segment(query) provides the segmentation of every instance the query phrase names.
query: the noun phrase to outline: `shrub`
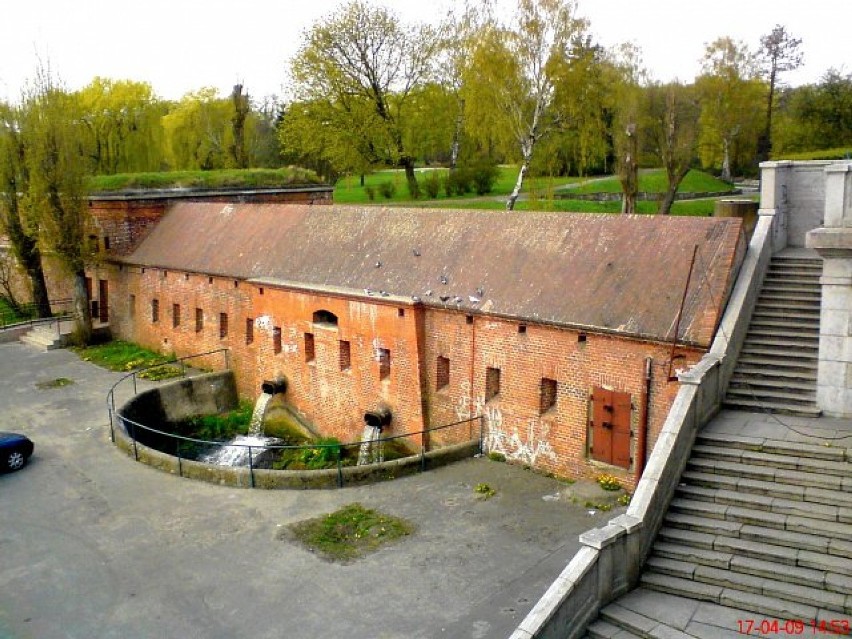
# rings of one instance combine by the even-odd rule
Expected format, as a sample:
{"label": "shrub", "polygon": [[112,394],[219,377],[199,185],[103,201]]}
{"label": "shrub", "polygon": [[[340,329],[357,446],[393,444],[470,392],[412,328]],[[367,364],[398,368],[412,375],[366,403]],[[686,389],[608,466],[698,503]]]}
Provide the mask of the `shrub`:
{"label": "shrub", "polygon": [[440,174],[436,171],[431,171],[425,179],[423,183],[424,189],[429,199],[437,199],[441,189],[441,179]]}
{"label": "shrub", "polygon": [[488,458],[493,461],[500,462],[506,462],[506,455],[501,452],[496,451],[492,451],[488,453]]}
{"label": "shrub", "polygon": [[409,195],[412,199],[418,199],[421,194],[421,189],[419,184],[416,179],[410,182],[407,182],[407,187]]}
{"label": "shrub", "polygon": [[330,438],[321,438],[316,441],[317,447],[303,449],[300,454],[299,461],[305,465],[305,468],[312,470],[326,468],[335,465],[338,457],[341,451],[340,441],[332,437]]}
{"label": "shrub", "polygon": [[461,196],[471,191],[473,178],[471,169],[464,167],[459,167],[451,171],[447,177],[446,188],[448,195],[453,194]]}
{"label": "shrub", "polygon": [[365,192],[367,196],[370,201],[374,201],[376,196],[376,190],[374,186],[370,185],[363,187],[365,188]]}
{"label": "shrub", "polygon": [[605,474],[597,477],[596,480],[602,489],[608,491],[617,491],[621,489],[621,485],[619,480],[615,477],[610,475]]}
{"label": "shrub", "polygon": [[391,199],[394,197],[396,190],[396,186],[392,181],[386,181],[379,184],[379,191],[385,199]]}
{"label": "shrub", "polygon": [[498,175],[498,169],[496,165],[487,163],[481,163],[472,168],[472,179],[474,187],[478,195],[484,195],[491,192]]}

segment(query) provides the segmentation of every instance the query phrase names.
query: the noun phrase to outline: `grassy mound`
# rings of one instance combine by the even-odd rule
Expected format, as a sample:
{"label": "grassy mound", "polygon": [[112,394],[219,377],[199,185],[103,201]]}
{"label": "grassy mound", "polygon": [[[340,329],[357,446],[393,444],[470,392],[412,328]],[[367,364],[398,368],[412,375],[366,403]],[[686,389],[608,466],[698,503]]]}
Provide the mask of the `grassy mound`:
{"label": "grassy mound", "polygon": [[286,167],[279,169],[247,169],[243,170],[231,169],[208,171],[185,171],[134,173],[94,176],[90,179],[89,187],[92,192],[106,192],[142,189],[199,188],[268,188],[298,185],[312,185],[321,184],[319,177],[312,171],[296,167]]}

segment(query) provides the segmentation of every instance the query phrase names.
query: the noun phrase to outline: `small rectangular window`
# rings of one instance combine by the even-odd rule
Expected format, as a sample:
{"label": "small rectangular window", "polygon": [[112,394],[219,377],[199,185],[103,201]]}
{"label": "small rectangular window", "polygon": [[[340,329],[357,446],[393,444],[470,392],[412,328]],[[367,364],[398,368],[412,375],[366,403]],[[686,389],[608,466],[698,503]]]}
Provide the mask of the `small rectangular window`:
{"label": "small rectangular window", "polygon": [[252,344],[254,340],[254,318],[247,318],[246,321],[245,336],[246,344]]}
{"label": "small rectangular window", "polygon": [[104,239],[104,248],[107,252],[110,248],[110,238],[107,236],[105,236]]}
{"label": "small rectangular window", "polygon": [[315,346],[314,335],[311,333],[305,333],[304,338],[304,346],[305,362],[311,362],[315,360]]}
{"label": "small rectangular window", "polygon": [[220,339],[226,338],[228,334],[228,317],[227,313],[219,313],[219,331]]}
{"label": "small rectangular window", "polygon": [[159,320],[159,300],[155,298],[151,302],[151,317],[152,323],[157,323]]}
{"label": "small rectangular window", "polygon": [[273,348],[274,354],[280,354],[282,351],[282,333],[280,327],[273,327]]}
{"label": "small rectangular window", "polygon": [[379,376],[381,380],[389,378],[391,369],[391,353],[389,349],[379,349]]}
{"label": "small rectangular window", "polygon": [[449,385],[450,377],[450,360],[447,358],[439,355],[437,359],[436,376],[436,389],[439,390]]}
{"label": "small rectangular window", "polygon": [[486,379],[485,400],[489,401],[500,395],[500,382],[501,372],[499,368],[486,367]]}
{"label": "small rectangular window", "polygon": [[128,313],[130,318],[134,318],[136,310],[136,294],[130,294],[128,304]]}
{"label": "small rectangular window", "polygon": [[195,332],[199,333],[203,331],[204,320],[203,309],[199,308],[195,308]]}
{"label": "small rectangular window", "polygon": [[351,345],[349,341],[339,340],[339,364],[341,370],[346,370],[351,368]]}
{"label": "small rectangular window", "polygon": [[172,311],[173,324],[173,328],[179,327],[181,322],[181,312],[179,304],[173,304]]}
{"label": "small rectangular window", "polygon": [[544,414],[545,413],[556,405],[557,397],[557,381],[549,378],[541,378],[540,399],[540,413]]}

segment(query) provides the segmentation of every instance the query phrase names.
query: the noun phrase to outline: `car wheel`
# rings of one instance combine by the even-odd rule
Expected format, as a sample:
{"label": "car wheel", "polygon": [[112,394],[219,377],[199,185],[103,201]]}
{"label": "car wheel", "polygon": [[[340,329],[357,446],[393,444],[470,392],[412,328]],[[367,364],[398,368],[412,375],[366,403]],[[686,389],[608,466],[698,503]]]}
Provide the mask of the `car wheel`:
{"label": "car wheel", "polygon": [[26,463],[26,459],[23,453],[19,450],[14,450],[8,454],[6,458],[6,464],[9,470],[13,471],[21,469]]}

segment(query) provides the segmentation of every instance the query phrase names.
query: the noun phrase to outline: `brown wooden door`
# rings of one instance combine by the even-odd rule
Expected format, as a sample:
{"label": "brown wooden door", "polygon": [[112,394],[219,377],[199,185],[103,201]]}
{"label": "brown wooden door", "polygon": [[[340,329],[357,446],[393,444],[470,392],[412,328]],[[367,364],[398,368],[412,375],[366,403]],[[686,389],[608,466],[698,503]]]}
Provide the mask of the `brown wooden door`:
{"label": "brown wooden door", "polygon": [[617,392],[601,388],[594,388],[592,395],[592,417],[591,424],[592,436],[591,457],[598,461],[627,468],[631,466],[631,397],[629,393]]}
{"label": "brown wooden door", "polygon": [[98,318],[100,322],[105,323],[108,321],[108,280],[99,280],[99,314]]}

